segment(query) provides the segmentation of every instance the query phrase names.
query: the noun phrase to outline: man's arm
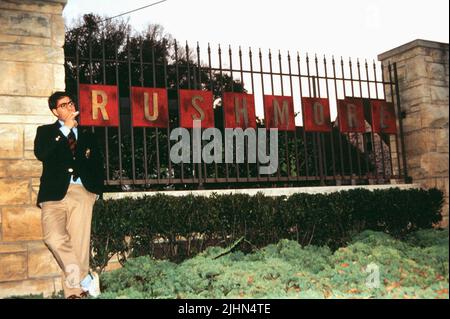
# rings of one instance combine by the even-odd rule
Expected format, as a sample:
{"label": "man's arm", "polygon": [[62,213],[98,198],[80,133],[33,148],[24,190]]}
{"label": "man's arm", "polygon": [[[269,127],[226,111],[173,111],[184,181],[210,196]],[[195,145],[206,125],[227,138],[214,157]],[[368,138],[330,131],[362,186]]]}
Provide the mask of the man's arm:
{"label": "man's arm", "polygon": [[55,154],[55,151],[63,136],[59,135],[51,136],[45,132],[45,127],[38,127],[36,135],[34,142],[34,153],[37,159],[41,161],[45,161],[50,157]]}

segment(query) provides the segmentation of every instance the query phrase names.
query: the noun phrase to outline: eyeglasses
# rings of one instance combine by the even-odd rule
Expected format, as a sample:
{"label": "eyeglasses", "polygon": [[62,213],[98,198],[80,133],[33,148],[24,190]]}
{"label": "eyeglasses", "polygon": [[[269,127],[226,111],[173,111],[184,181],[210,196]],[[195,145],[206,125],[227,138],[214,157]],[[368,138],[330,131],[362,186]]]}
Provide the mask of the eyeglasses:
{"label": "eyeglasses", "polygon": [[62,103],[55,108],[59,108],[60,107],[65,109],[66,108],[69,106],[73,106],[74,108],[75,104],[73,101],[70,101],[66,103]]}

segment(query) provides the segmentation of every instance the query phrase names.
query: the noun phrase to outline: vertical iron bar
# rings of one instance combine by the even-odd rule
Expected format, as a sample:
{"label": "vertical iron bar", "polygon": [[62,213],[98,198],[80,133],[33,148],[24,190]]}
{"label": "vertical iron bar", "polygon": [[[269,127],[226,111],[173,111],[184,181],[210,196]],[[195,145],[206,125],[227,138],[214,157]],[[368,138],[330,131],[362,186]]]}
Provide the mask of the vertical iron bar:
{"label": "vertical iron bar", "polygon": [[[287,130],[284,131],[285,153],[286,159],[287,175],[289,181],[290,175],[290,172],[289,154],[288,147],[288,141]],[[278,55],[279,65],[280,80],[281,90],[281,95],[284,96],[284,88],[283,77],[282,66],[281,53],[280,50]],[[295,123],[295,117],[294,119],[294,125]],[[281,168],[280,164],[279,167]],[[288,125],[288,123],[285,124]]]}
{"label": "vertical iron bar", "polygon": [[[367,151],[366,146],[365,121],[364,124],[364,133],[362,133],[363,141],[363,151],[365,156],[366,178],[368,178],[369,168],[369,163]],[[358,77],[361,95],[361,100],[362,98],[362,86],[361,73],[359,59],[358,59],[357,63]],[[369,97],[370,95],[370,89],[369,80],[368,76],[366,76],[366,80],[368,91]],[[367,60],[365,60],[365,65],[367,71]]]}
{"label": "vertical iron bar", "polygon": [[[383,138],[382,127],[380,130],[379,136],[381,153],[382,159],[383,179],[383,183],[384,183],[386,178],[385,161],[384,151],[383,142]],[[382,90],[384,98],[386,99],[385,87],[384,82],[385,84],[384,69],[383,65],[381,66],[382,84],[383,82]]]}
{"label": "vertical iron bar", "polygon": [[[353,133],[356,138],[356,144],[355,149],[357,157],[357,164],[359,179],[363,178],[362,177],[361,170],[360,158],[359,147],[359,140],[358,133]],[[349,58],[350,77],[351,83],[352,94],[352,98],[355,98],[354,87],[353,73],[352,66],[351,58]],[[358,59],[358,63],[359,65],[359,61]],[[360,94],[361,96],[361,91]]]}
{"label": "vertical iron bar", "polygon": [[[309,180],[309,165],[308,160],[307,141],[307,137],[305,129],[305,115],[303,106],[302,104],[301,110],[302,114],[303,128],[303,136],[304,152],[304,156],[306,172],[306,180]],[[300,64],[300,56],[298,51],[297,53],[297,62],[298,68],[299,84],[300,98],[304,97],[303,96],[302,89],[302,78]],[[308,84],[309,82],[309,77],[308,79]]]}
{"label": "vertical iron bar", "polygon": [[[314,76],[311,80],[311,78],[309,64],[309,59],[308,52],[306,55],[307,73],[308,82],[309,94],[310,97],[316,97],[316,93],[315,80]],[[315,131],[311,134],[313,135],[312,141],[313,139],[313,148],[315,172],[315,178],[319,177],[321,179],[320,173],[318,172],[317,153],[317,139]],[[311,89],[311,81],[313,81],[313,85]]]}
{"label": "vertical iron bar", "polygon": [[[146,128],[147,127],[143,127],[143,139],[144,159],[144,174],[145,184],[147,185],[149,184],[148,180],[148,176],[147,149]],[[141,87],[144,87],[144,83],[143,62],[143,41],[141,38],[139,51],[140,63],[140,83]]]}
{"label": "vertical iron bar", "polygon": [[[393,175],[393,169],[392,156],[391,139],[389,135],[388,136],[388,143],[389,152],[388,157],[389,155],[390,171],[390,175],[389,179],[391,179]],[[392,79],[390,71],[389,72],[389,79],[390,83],[391,99],[392,103],[394,103],[393,91],[392,86]],[[398,164],[400,168],[400,163],[399,156],[397,156]],[[397,140],[396,138],[396,142],[397,150],[398,150],[398,145]],[[400,116],[400,115],[401,114],[397,115]],[[398,155],[398,151],[397,152]]]}
{"label": "vertical iron bar", "polygon": [[[322,131],[317,133],[318,141],[319,161],[321,177],[321,185],[325,185],[324,179],[328,174],[326,164],[326,158],[325,147],[323,141],[323,135]],[[317,54],[315,54],[315,66],[316,74],[318,99],[319,98],[321,97],[320,88],[320,77],[318,67],[318,61]]]}
{"label": "vertical iron bar", "polygon": [[[106,177],[108,182],[110,181],[109,162],[109,149],[108,126],[105,126],[105,143],[106,171]],[[102,60],[103,80],[103,84],[107,85],[106,84],[106,72],[105,51],[105,40],[104,31],[102,31]],[[77,38],[76,47],[76,53],[77,63],[76,61],[77,67],[76,66],[77,71],[77,88],[79,84],[78,65],[78,40]],[[79,92],[78,88],[76,92]]]}
{"label": "vertical iron bar", "polygon": [[[208,42],[208,57],[209,69],[210,87],[211,92],[215,93],[214,92],[213,76],[212,72],[211,55],[211,53],[210,44]],[[218,175],[218,167],[216,161],[214,161],[215,175],[215,180],[217,183]]]}
{"label": "vertical iron bar", "polygon": [[[249,54],[250,70],[251,80],[252,92],[254,98],[255,89],[254,86],[254,73],[253,69],[252,52],[250,46],[249,49]],[[259,167],[258,151],[256,151],[256,162],[257,176],[258,182],[260,178]],[[256,138],[258,141],[258,126],[256,123]]]}
{"label": "vertical iron bar", "polygon": [[[270,75],[271,91],[272,95],[275,95],[274,88],[273,72],[272,65],[272,56],[270,48],[269,51],[268,57],[269,61],[269,65]],[[280,179],[280,166],[278,166],[277,171],[278,182]]]}
{"label": "vertical iron bar", "polygon": [[[157,126],[155,129],[155,136],[156,150],[157,170],[157,183],[160,184],[160,165],[159,146],[159,129]],[[152,64],[153,88],[156,88],[156,73],[155,54],[155,50],[153,42],[151,47],[152,51]]]}
{"label": "vertical iron bar", "polygon": [[[405,183],[409,183],[408,171],[406,159],[406,154],[404,140],[403,121],[401,107],[400,101],[401,102],[399,90],[399,83],[398,79],[397,66],[396,62],[393,62],[393,67],[395,86],[395,90],[397,111],[399,123],[400,139],[402,155],[403,168],[403,172],[404,178]],[[399,154],[397,150],[397,156],[399,161]],[[397,149],[398,147],[397,138],[396,141]],[[392,80],[390,79],[391,85],[392,89]],[[399,173],[400,171],[400,162],[399,164]],[[389,72],[390,76],[391,77],[391,72]]]}
{"label": "vertical iron bar", "polygon": [[[376,144],[375,133],[373,132],[373,128],[374,122],[373,124],[374,119],[372,117],[371,119],[372,123],[371,124],[371,132],[372,144],[373,154],[375,169],[375,176],[377,183],[379,178],[378,173],[377,157],[376,150]],[[378,90],[378,84],[376,70],[376,65],[374,60],[373,63],[373,67],[375,86],[375,93],[376,99],[379,99]],[[372,116],[372,105],[370,105],[371,111],[370,109],[371,118]]]}
{"label": "vertical iron bar", "polygon": [[[191,87],[191,82],[190,69],[189,50],[188,42],[186,40],[185,50],[186,48],[186,54],[187,72],[188,88],[190,91]],[[195,170],[195,163],[192,162],[191,168],[192,170],[191,174],[192,182],[195,183],[195,175],[196,177]],[[193,152],[193,139],[190,141],[191,145],[191,152]],[[190,136],[193,137],[193,129],[191,129],[190,132]],[[198,181],[200,184],[200,179]],[[195,71],[193,71],[194,73],[195,76]]]}
{"label": "vertical iron bar", "polygon": [[[170,157],[170,150],[171,146],[170,135],[170,120],[168,117],[167,122],[167,143],[168,147],[167,151],[168,159],[168,180],[169,184],[171,183],[172,175],[172,163]],[[164,83],[164,87],[168,90],[168,85],[167,80],[168,76],[167,75],[167,61],[165,55],[163,58]]]}
{"label": "vertical iron bar", "polygon": [[[368,93],[368,97],[370,101],[371,99],[371,95],[370,82],[370,78],[368,68],[368,64],[366,59],[365,62],[365,67],[367,83]],[[367,163],[367,172],[366,174],[369,179],[371,174],[370,170],[369,163]],[[366,149],[366,153],[370,150]],[[371,131],[372,131],[372,126],[370,127]],[[367,162],[368,160],[368,153],[367,155]],[[367,140],[365,140],[365,143],[367,143]],[[375,81],[375,85],[377,85],[377,84]],[[373,143],[373,138],[372,140],[372,145]],[[366,128],[366,124],[365,122],[365,126]],[[364,135],[366,135],[365,133]],[[367,147],[366,145],[365,147]],[[364,108],[364,105],[363,106]],[[370,108],[370,105],[369,106]]]}
{"label": "vertical iron bar", "polygon": [[[265,91],[264,84],[264,75],[263,71],[262,54],[260,47],[259,49],[259,57],[260,67],[261,83],[262,87],[263,105],[264,103],[264,89]],[[270,175],[268,173],[267,177],[267,181],[271,180],[270,179]],[[266,139],[266,151],[267,149],[267,137]],[[266,123],[266,127],[267,129],[267,125]],[[264,120],[267,121],[267,119]],[[265,108],[265,105],[264,106]]]}
{"label": "vertical iron bar", "polygon": [[[203,183],[206,182],[207,176],[208,178],[207,172],[206,163],[199,163],[198,165],[199,175],[199,179],[200,183],[199,187],[202,187]],[[201,71],[200,50],[199,46],[199,42],[197,42],[196,50],[197,52],[197,59],[198,79],[198,87],[195,89],[201,90],[202,88]],[[205,142],[201,139],[202,150]],[[202,168],[203,170],[203,174],[204,178],[202,178]],[[202,156],[200,156],[200,161],[202,161]]]}
{"label": "vertical iron bar", "polygon": [[[335,158],[334,139],[333,129],[333,125],[331,124],[331,120],[330,118],[330,122],[331,128],[330,135],[331,155],[333,175],[334,180],[336,181],[336,175]],[[326,92],[326,96],[328,100],[329,98],[329,90],[328,81],[327,64],[325,54],[324,57],[324,61],[323,59],[325,76]]]}
{"label": "vertical iron bar", "polygon": [[[174,40],[175,61],[176,77],[177,98],[177,104],[178,110],[181,106],[180,105],[180,100],[179,91],[180,87],[179,78],[179,66],[178,53],[178,49],[177,40]],[[184,180],[184,164],[182,160],[181,162],[181,181],[183,184]],[[179,125],[181,119],[179,119],[178,124]],[[178,115],[180,114],[178,111]]]}
{"label": "vertical iron bar", "polygon": [[[231,45],[229,45],[228,53],[229,53],[230,74],[231,86],[231,92],[234,92],[234,82],[233,71],[232,54]],[[238,182],[240,179],[239,165],[237,161],[237,155],[236,157],[236,164],[231,166],[234,166],[236,170],[236,178]],[[225,127],[225,116],[226,118],[225,112],[225,108],[223,103],[222,102],[222,107],[224,123],[224,129]]]}
{"label": "vertical iron bar", "polygon": [[[347,145],[349,158],[350,170],[350,181],[353,182],[353,163],[352,158],[350,136],[348,132],[347,135]],[[342,57],[341,58],[341,69],[342,75],[343,85],[344,99],[346,96],[345,77],[344,68],[344,63]]]}
{"label": "vertical iron bar", "polygon": [[[249,181],[250,177],[250,170],[248,158],[249,157],[248,150],[248,137],[247,140],[244,136],[244,156],[246,164],[247,174],[247,181]],[[239,45],[239,49],[238,53],[239,57],[240,73],[240,75],[241,85],[243,89],[244,87],[243,69],[242,54],[241,45],[240,47]]]}
{"label": "vertical iron bar", "polygon": [[[295,153],[296,174],[297,181],[298,180],[300,175],[299,164],[298,144],[297,133],[297,127],[295,124],[294,133]],[[290,53],[288,50],[288,56],[287,54],[288,62],[289,78],[291,95],[293,98],[293,84],[292,77],[291,60]],[[295,111],[294,113],[294,125],[295,123]],[[301,81],[300,75],[299,77],[299,81]]]}
{"label": "vertical iron bar", "polygon": [[[119,101],[118,122],[118,143],[119,163],[119,175],[120,185],[122,185],[123,178],[122,173],[122,155],[121,144],[122,146],[121,139],[121,126],[120,105],[120,99]],[[116,40],[115,43],[115,66],[116,80],[116,84],[119,88],[119,71],[118,50],[118,44]]]}
{"label": "vertical iron bar", "polygon": [[[338,136],[339,144],[340,156],[341,180],[343,179],[345,175],[344,166],[343,149],[341,132],[340,131],[341,128],[339,126]],[[333,79],[334,85],[336,104],[337,106],[339,102],[338,96],[337,81],[336,75],[335,60],[333,55],[332,57]],[[333,143],[334,145],[334,141],[333,139]],[[345,99],[345,94],[344,97]]]}
{"label": "vertical iron bar", "polygon": [[[130,53],[131,55],[130,47],[129,36],[127,36],[127,60],[128,64],[129,92],[129,102],[131,118],[132,119],[133,115],[132,104],[132,94],[131,90],[132,86],[131,69],[131,58]],[[136,183],[135,164],[135,160],[134,139],[134,131],[133,124],[132,120],[130,122],[131,144],[132,157],[132,177],[134,186]]]}
{"label": "vertical iron bar", "polygon": [[[223,79],[222,60],[222,51],[220,45],[220,43],[218,47],[219,63],[219,71],[220,75],[219,84],[220,93],[222,100],[222,113],[223,111],[223,85],[222,83]],[[229,171],[228,164],[225,160],[226,183],[227,182],[228,184],[229,180]],[[225,123],[225,118],[223,118],[223,123]],[[225,124],[224,126],[224,133],[225,131]]]}

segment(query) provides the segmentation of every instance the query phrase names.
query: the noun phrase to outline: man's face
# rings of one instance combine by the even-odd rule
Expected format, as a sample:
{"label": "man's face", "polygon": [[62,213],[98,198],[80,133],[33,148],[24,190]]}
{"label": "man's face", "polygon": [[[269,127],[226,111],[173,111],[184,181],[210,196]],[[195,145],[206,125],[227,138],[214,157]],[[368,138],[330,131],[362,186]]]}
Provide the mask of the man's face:
{"label": "man's face", "polygon": [[52,109],[52,113],[60,120],[65,121],[69,115],[70,115],[77,110],[76,109],[75,105],[71,99],[70,97],[61,97],[57,102],[56,108]]}

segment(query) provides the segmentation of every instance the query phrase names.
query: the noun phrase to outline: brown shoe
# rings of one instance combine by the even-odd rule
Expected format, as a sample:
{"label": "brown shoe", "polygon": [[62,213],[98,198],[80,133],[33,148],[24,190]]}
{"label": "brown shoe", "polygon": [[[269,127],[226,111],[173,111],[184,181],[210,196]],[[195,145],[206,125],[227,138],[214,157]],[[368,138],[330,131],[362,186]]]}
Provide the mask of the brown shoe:
{"label": "brown shoe", "polygon": [[82,291],[84,292],[80,293],[79,298],[84,298],[82,299],[87,298],[89,297],[89,292],[87,291]]}
{"label": "brown shoe", "polygon": [[65,299],[81,299],[82,298],[81,295],[76,295],[74,294],[69,296]]}

